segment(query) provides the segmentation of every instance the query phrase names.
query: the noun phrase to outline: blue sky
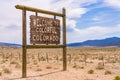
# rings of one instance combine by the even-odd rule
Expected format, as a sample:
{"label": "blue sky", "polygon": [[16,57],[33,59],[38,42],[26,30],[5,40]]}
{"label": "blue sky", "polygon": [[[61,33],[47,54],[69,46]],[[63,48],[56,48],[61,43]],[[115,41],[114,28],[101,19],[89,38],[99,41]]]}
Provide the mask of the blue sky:
{"label": "blue sky", "polygon": [[[92,26],[99,26],[97,25],[102,26],[106,26],[110,27],[111,26],[116,26],[114,25],[119,24],[120,20],[120,16],[119,13],[120,15],[120,10],[115,9],[109,6],[104,6],[106,5],[102,6],[104,5],[100,2],[96,3],[98,4],[92,4],[87,6],[83,6],[85,7],[92,10],[88,11],[85,15],[84,13],[82,17],[81,18],[80,20],[80,18],[76,20],[79,20],[79,22],[77,26],[79,26],[81,23],[82,27],[80,28],[84,28]],[[85,24],[86,23],[88,24]]]}
{"label": "blue sky", "polygon": [[[61,12],[63,7],[65,7],[67,12],[67,20],[66,18],[67,24],[67,43],[79,42],[87,40],[107,38],[108,37],[120,37],[120,0],[43,0],[45,1],[41,0],[2,0],[0,4],[1,5],[0,10],[0,33],[1,31],[0,38],[0,42],[4,42],[17,43],[21,44],[22,38],[22,20],[21,11],[14,8],[16,7],[13,7],[17,4],[19,4],[34,7],[42,9],[49,10],[62,13]],[[29,44],[29,16],[34,13],[29,13],[28,11],[27,16],[27,40]],[[58,17],[58,19],[59,19],[61,20],[62,19]],[[43,16],[45,16],[46,15],[41,15]],[[38,14],[40,15],[42,14]]]}

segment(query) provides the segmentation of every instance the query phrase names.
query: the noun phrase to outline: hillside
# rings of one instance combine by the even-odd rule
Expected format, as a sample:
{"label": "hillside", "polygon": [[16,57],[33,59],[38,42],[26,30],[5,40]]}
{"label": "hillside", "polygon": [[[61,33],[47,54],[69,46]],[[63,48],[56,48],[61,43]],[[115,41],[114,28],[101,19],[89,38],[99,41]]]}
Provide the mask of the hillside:
{"label": "hillside", "polygon": [[120,38],[116,37],[113,37],[104,39],[96,40],[89,40],[82,42],[75,43],[71,43],[66,46],[70,47],[81,47],[88,46],[101,47],[114,46],[120,47]]}
{"label": "hillside", "polygon": [[10,43],[0,42],[0,46],[7,46],[16,47],[20,47],[22,45],[18,44]]}

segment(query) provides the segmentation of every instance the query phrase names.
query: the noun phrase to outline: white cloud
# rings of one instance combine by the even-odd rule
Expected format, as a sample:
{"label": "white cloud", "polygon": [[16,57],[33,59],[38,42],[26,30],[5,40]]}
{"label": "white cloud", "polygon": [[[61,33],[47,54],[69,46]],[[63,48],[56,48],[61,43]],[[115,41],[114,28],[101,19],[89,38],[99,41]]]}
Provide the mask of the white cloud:
{"label": "white cloud", "polygon": [[67,9],[68,14],[67,12],[68,19],[69,18],[79,18],[88,11],[87,10],[86,8],[74,8],[76,9],[72,8],[74,9]]}
{"label": "white cloud", "polygon": [[[47,1],[39,0],[33,0],[35,1],[29,0],[26,1],[22,0],[13,0],[9,1],[3,0],[2,2],[1,0],[1,4],[0,11],[1,9],[0,16],[1,14],[0,19],[0,33],[1,31],[0,38],[1,36],[0,41],[3,42],[7,42],[16,43],[20,43],[21,45],[22,35],[22,11],[15,8],[15,5],[19,4],[24,5],[35,7],[37,7],[43,9],[50,10],[51,2],[50,4],[51,0]],[[26,25],[29,25],[29,13],[27,13],[27,20],[28,18],[27,22],[28,24]],[[11,25],[13,25],[19,29],[15,30]],[[29,33],[29,31],[26,32]],[[30,35],[26,36],[29,37],[29,36]],[[9,25],[9,29],[8,27]]]}
{"label": "white cloud", "polygon": [[101,39],[102,38],[115,36],[114,33],[117,33],[116,36],[120,36],[120,32],[119,34],[120,30],[120,25],[116,25],[118,26],[111,27],[107,27],[97,26],[93,26],[88,28],[82,29],[76,30],[78,31],[73,31],[72,33],[70,32],[67,33],[67,41],[68,43],[77,42],[83,41],[91,39],[91,40],[94,39]]}
{"label": "white cloud", "polygon": [[[21,31],[22,33],[21,29],[10,29],[3,26],[1,26],[0,29],[0,34],[1,32],[0,37],[0,42],[4,42],[17,43],[21,43],[22,39],[21,41],[22,34]],[[16,25],[15,27],[17,27]],[[9,25],[9,27],[10,27],[10,26]]]}
{"label": "white cloud", "polygon": [[53,7],[51,7],[55,9],[53,10],[61,11],[64,6],[66,9],[67,14],[67,18],[79,18],[89,10],[86,8],[81,7],[83,6],[81,5],[86,4],[90,3],[88,4],[94,3],[97,1],[95,0],[61,0],[57,1],[57,0],[55,1],[57,2],[52,4]]}
{"label": "white cloud", "polygon": [[[100,27],[92,27],[84,29],[80,29],[76,28],[76,25],[78,21],[75,19],[79,18],[88,11],[90,10],[86,8],[81,7],[84,5],[88,5],[92,3],[94,3],[98,0],[46,0],[27,0],[2,0],[1,3],[2,3],[0,9],[1,10],[0,15],[0,33],[1,31],[0,38],[1,36],[0,41],[7,42],[17,43],[21,43],[22,34],[21,25],[22,27],[22,18],[21,11],[16,9],[15,10],[15,5],[18,4],[27,5],[25,6],[30,6],[42,9],[49,10],[62,13],[62,8],[65,7],[67,11],[67,27],[71,29],[73,29],[73,31],[67,33],[68,41],[68,42],[72,42],[81,41],[90,38],[91,40],[93,36],[94,38],[99,37],[103,37],[101,36],[106,35],[117,31],[120,30],[120,28],[119,26],[111,28],[104,27],[98,26]],[[111,1],[114,3],[110,3],[111,0],[105,0],[107,4],[119,7],[118,2],[119,4],[119,0],[116,2],[114,2],[118,0]],[[6,28],[6,26],[10,26],[11,25],[16,25],[16,27],[21,27],[18,30],[10,29]],[[30,14],[28,12],[27,15],[27,20],[28,19]],[[29,27],[27,32],[28,34],[29,32]],[[28,23],[29,25],[29,21],[27,21]],[[98,20],[97,17],[96,20]],[[26,36],[29,37],[29,36],[30,35]]]}
{"label": "white cloud", "polygon": [[66,20],[67,25],[65,25],[72,29],[74,29],[76,26],[76,21],[75,20],[67,19]]}
{"label": "white cloud", "polygon": [[[56,12],[63,12],[61,11],[64,6],[68,11],[67,14],[67,26],[68,26],[73,29],[76,30],[76,22],[78,21],[74,20],[76,18],[82,17],[80,16],[88,11],[87,10],[87,9],[81,7],[81,5],[82,3],[87,1],[88,2],[87,0],[80,2],[81,1],[69,0],[60,0],[53,3],[53,0],[47,0],[49,1],[41,0],[33,0],[35,1],[29,0],[25,0],[27,1],[22,0],[18,0],[4,1],[4,0],[0,2],[2,3],[0,9],[1,10],[3,10],[0,13],[1,17],[0,15],[0,24],[2,28],[3,29],[0,29],[1,32],[0,37],[2,37],[2,39],[0,39],[0,41],[12,42],[15,43],[13,42],[22,43],[18,41],[22,40],[21,39],[21,36],[17,37],[18,35],[16,34],[23,34],[20,32],[22,32],[21,28],[22,24],[22,14],[20,10],[15,9],[15,5],[18,4],[29,6],[30,6],[42,9],[55,11]],[[11,25],[18,25],[15,27],[21,27],[19,31],[18,29],[17,32],[11,29],[7,29],[6,26],[10,26]],[[31,14],[27,13],[27,25],[29,25],[29,15]],[[74,18],[74,19],[70,19],[70,18]],[[29,29],[30,28],[26,29],[29,30]],[[30,32],[28,31],[27,31],[28,33]],[[11,34],[11,35],[8,34],[12,33]],[[29,38],[29,35],[28,36]],[[16,41],[13,41],[14,40]]]}
{"label": "white cloud", "polygon": [[120,9],[120,0],[104,0],[105,3],[110,6],[115,8]]}

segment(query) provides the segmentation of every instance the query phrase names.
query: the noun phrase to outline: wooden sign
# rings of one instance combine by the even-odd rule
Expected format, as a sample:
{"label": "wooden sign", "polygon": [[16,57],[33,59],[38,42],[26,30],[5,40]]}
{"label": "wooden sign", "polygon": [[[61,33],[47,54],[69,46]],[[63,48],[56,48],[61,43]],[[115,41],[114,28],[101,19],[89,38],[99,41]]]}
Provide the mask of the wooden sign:
{"label": "wooden sign", "polygon": [[[49,11],[44,10],[40,9],[27,6],[19,5],[15,5],[16,9],[18,9],[22,10],[22,77],[25,78],[27,77],[27,49],[42,48],[64,48],[62,49],[63,55],[63,71],[67,70],[67,64],[66,43],[66,12],[65,8],[62,9],[62,13],[60,13]],[[26,24],[27,18],[26,14],[28,11],[36,13],[36,16],[32,15],[30,17],[30,43],[35,44],[60,44],[60,45],[28,45],[27,42],[27,38],[26,34],[27,36],[26,30],[27,26]],[[41,13],[50,15],[55,16],[54,18],[57,16],[62,17],[62,32],[61,30],[62,36],[62,41],[63,43],[61,44],[60,43],[60,20],[56,19],[54,19],[50,18],[37,16],[37,13]]]}
{"label": "wooden sign", "polygon": [[44,17],[31,15],[30,18],[30,43],[35,44],[60,44],[60,20],[51,18]]}

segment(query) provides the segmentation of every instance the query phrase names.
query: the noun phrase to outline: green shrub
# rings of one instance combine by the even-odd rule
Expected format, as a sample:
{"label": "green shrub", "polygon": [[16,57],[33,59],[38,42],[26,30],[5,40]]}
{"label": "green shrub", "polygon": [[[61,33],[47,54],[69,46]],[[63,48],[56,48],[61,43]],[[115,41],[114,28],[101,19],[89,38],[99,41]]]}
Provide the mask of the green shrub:
{"label": "green shrub", "polygon": [[89,69],[88,74],[93,74],[94,72],[94,70],[90,70]]}
{"label": "green shrub", "polygon": [[116,80],[120,80],[120,77],[118,76],[117,76],[113,79]]}

